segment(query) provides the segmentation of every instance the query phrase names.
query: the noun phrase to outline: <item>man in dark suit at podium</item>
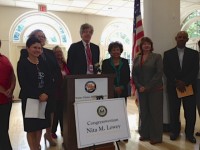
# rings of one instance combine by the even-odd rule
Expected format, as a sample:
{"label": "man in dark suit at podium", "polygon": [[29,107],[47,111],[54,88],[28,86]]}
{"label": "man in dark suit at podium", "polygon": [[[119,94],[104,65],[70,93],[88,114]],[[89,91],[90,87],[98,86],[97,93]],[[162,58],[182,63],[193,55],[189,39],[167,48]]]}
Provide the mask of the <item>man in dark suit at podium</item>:
{"label": "man in dark suit at podium", "polygon": [[92,25],[86,23],[80,26],[80,35],[82,39],[81,41],[71,44],[70,49],[69,47],[68,53],[67,66],[70,72],[70,74],[74,75],[83,74],[96,74],[98,70],[99,62],[99,55],[100,53],[99,46],[90,42],[94,30]]}

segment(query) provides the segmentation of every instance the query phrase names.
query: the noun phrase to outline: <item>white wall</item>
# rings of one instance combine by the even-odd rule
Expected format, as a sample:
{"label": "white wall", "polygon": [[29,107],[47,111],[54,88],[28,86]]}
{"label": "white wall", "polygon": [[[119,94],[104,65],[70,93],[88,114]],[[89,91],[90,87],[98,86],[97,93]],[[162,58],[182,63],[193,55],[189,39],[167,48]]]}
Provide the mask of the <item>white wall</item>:
{"label": "white wall", "polygon": [[[90,15],[83,15],[75,13],[61,12],[54,12],[52,11],[50,12],[58,17],[65,23],[68,28],[70,32],[72,37],[72,41],[75,42],[80,40],[79,29],[80,29],[80,25],[87,22],[88,23],[92,24],[94,28],[94,34],[92,40],[95,44],[99,44],[100,38],[103,31],[106,26],[107,25],[111,22],[117,20],[127,20],[127,19],[98,16]],[[20,8],[10,7],[6,7],[0,6],[0,18],[1,22],[0,29],[0,38],[2,41],[2,49],[1,53],[2,53],[9,57],[9,52],[13,51],[9,49],[10,37],[10,30],[12,25],[16,19],[25,13],[30,11],[34,11],[31,9]]]}
{"label": "white wall", "polygon": [[[81,39],[80,37],[79,30],[81,25],[86,22],[94,26],[94,33],[93,35],[92,42],[98,45],[100,44],[100,41],[101,35],[105,27],[110,23],[117,20],[127,21],[129,19],[117,18],[107,17],[92,15],[84,15],[75,13],[61,12],[50,11],[52,12],[49,12],[61,19],[65,24],[68,28],[71,35],[72,41],[73,42],[79,41]],[[0,29],[0,38],[2,41],[2,47],[0,52],[8,57],[13,65],[16,74],[16,68],[20,53],[19,52],[21,48],[22,44],[14,46],[13,47],[12,40],[12,35],[11,30],[12,26],[17,19],[24,14],[28,12],[33,11],[33,9],[18,8],[12,7],[6,7],[0,6],[0,18],[1,22]],[[19,97],[18,96],[19,90],[19,85],[17,84],[14,94],[15,98]],[[101,53],[101,59],[103,53]],[[132,26],[132,24],[129,25]]]}

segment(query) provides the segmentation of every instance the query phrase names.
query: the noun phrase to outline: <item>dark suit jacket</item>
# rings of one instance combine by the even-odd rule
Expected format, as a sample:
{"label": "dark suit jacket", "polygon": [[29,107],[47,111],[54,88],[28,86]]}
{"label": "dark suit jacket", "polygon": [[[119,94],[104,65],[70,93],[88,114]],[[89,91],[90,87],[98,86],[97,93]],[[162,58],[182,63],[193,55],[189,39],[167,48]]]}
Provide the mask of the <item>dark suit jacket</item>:
{"label": "dark suit jacket", "polygon": [[[120,70],[120,76],[119,85],[114,84],[116,85],[114,86],[123,86],[124,89],[123,92],[120,97],[127,97],[128,95],[128,84],[130,80],[130,68],[128,62],[128,60],[123,58],[121,58],[122,64],[122,66]],[[111,64],[111,58],[109,59],[105,59],[102,64],[102,74],[116,74],[116,72],[112,65]],[[114,96],[117,97],[117,95]],[[116,78],[115,79],[116,81]]]}
{"label": "dark suit jacket", "polygon": [[174,48],[169,50],[164,53],[163,64],[164,68],[164,72],[167,78],[167,85],[168,89],[173,88],[175,88],[176,83],[175,80],[179,80],[184,81],[188,86],[188,84],[192,84],[194,89],[196,88],[195,84],[197,76],[199,69],[199,57],[198,52],[192,49],[186,47],[184,51],[183,61],[182,64],[182,68],[181,68],[179,60],[177,48],[176,47]]}
{"label": "dark suit jacket", "polygon": [[[77,74],[87,74],[87,61],[85,52],[85,48],[82,41],[79,41],[79,42],[71,44],[70,49],[69,47],[68,53],[67,66],[70,72],[70,74],[76,75]],[[95,68],[95,64],[99,63],[99,56],[100,52],[99,50],[99,46],[96,45],[92,43],[90,43],[90,47],[92,54],[92,61],[94,73],[97,73],[97,69]]]}

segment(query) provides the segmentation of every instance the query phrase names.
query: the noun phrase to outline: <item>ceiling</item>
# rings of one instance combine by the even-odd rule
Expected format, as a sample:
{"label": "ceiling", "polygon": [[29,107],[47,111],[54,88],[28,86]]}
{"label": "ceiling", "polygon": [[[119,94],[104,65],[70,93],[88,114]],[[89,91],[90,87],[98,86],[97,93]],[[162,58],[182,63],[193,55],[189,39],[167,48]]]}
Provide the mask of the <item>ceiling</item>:
{"label": "ceiling", "polygon": [[[12,6],[17,7],[21,7],[38,9],[38,5],[40,4],[44,4],[47,6],[47,10],[59,11],[70,12],[85,14],[91,14],[105,16],[117,17],[121,17],[132,18],[134,2],[134,0],[0,0],[0,5]],[[127,14],[131,14],[128,17]]]}
{"label": "ceiling", "polygon": [[[43,4],[47,6],[47,10],[54,11],[74,12],[75,13],[88,14],[106,16],[116,17],[131,18],[133,17],[133,14],[134,0],[0,0],[0,5],[16,7],[20,7],[38,9],[38,4]],[[200,6],[200,0],[181,0],[181,10],[184,10],[183,14],[186,15],[185,9],[189,8],[193,9],[197,4],[199,8]],[[141,3],[143,3],[143,0],[141,0]]]}

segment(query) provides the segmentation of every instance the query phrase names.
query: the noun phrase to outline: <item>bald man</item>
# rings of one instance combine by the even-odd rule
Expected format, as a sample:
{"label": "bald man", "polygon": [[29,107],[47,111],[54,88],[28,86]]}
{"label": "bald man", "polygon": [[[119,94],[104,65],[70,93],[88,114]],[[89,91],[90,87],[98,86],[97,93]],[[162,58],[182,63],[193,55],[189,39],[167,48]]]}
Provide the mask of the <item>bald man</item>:
{"label": "bald man", "polygon": [[[195,96],[196,92],[196,80],[199,68],[199,57],[198,52],[194,50],[187,47],[186,46],[187,41],[189,40],[188,35],[188,33],[184,31],[179,31],[181,32],[178,32],[175,38],[177,44],[176,47],[171,49],[164,52],[163,64],[164,70],[167,80],[167,91],[169,100],[170,112],[170,127],[171,129],[170,140],[176,140],[179,136],[181,128],[180,115],[180,109],[181,103],[183,104],[184,114],[186,122],[185,129],[185,131],[186,139],[192,143],[196,143],[196,140],[194,136],[194,128],[196,120],[196,100]],[[192,85],[194,91],[194,95],[188,96],[182,98],[178,98],[177,95],[176,89],[177,89],[182,92],[186,91],[185,90],[185,87],[189,85]]]}

